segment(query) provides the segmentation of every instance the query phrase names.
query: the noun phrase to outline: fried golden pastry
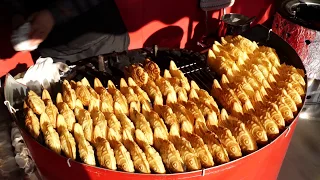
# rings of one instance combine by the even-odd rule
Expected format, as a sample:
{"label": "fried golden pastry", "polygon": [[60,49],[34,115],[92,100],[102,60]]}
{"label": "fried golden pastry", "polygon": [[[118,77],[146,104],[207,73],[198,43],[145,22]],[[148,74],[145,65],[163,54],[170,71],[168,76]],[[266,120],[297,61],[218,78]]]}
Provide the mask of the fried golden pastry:
{"label": "fried golden pastry", "polygon": [[227,112],[223,109],[222,109],[220,118],[219,123],[220,125],[225,127],[231,130],[232,134],[236,137],[237,141],[239,144],[243,152],[244,151],[246,153],[250,153],[256,151],[258,148],[256,142],[252,137],[252,136],[248,130],[242,122],[238,119],[232,116],[228,116]]}
{"label": "fried golden pastry", "polygon": [[149,123],[146,119],[144,115],[140,113],[135,109],[133,109],[131,114],[130,112],[130,118],[133,122],[135,125],[136,129],[139,129],[146,135],[147,141],[149,145],[153,145],[153,133]]}
{"label": "fried golden pastry", "polygon": [[[121,124],[121,126],[123,130],[126,129],[133,135],[134,135],[135,127],[133,123],[125,114],[120,112],[121,113],[116,114],[116,116],[120,122]],[[117,103],[116,101],[115,103]]]}
{"label": "fried golden pastry", "polygon": [[156,86],[155,82],[151,80],[148,80],[147,83],[142,86],[142,89],[147,93],[150,98],[154,101],[156,96],[161,97],[162,99],[162,94],[158,86]]}
{"label": "fried golden pastry", "polygon": [[190,142],[192,146],[195,150],[200,160],[202,167],[208,168],[214,166],[214,163],[213,158],[207,146],[203,141],[198,135],[189,133],[184,131],[181,131],[181,135],[185,138]]}
{"label": "fried golden pastry", "polygon": [[[232,43],[236,46],[243,50],[244,51],[248,53],[253,53],[258,47],[258,45],[253,40],[253,42],[248,39],[247,39],[242,36],[238,35],[239,36],[231,37],[233,36],[228,36],[225,38],[224,39],[225,41],[221,40],[224,42],[227,42]],[[221,39],[223,39],[222,37]]]}
{"label": "fried golden pastry", "polygon": [[147,74],[148,74],[149,78],[153,80],[153,81],[157,80],[160,76],[160,69],[158,65],[154,62],[149,59],[146,59],[144,63],[144,69]]}
{"label": "fried golden pastry", "polygon": [[172,61],[170,61],[170,65],[169,68],[170,74],[174,77],[176,77],[180,79],[181,80],[181,84],[183,88],[187,91],[190,91],[190,85],[187,78],[184,75],[177,67],[175,63]]}
{"label": "fried golden pastry", "polygon": [[71,88],[75,90],[77,86],[77,83],[73,80],[71,80],[69,84],[70,84]]}
{"label": "fried golden pastry", "polygon": [[130,156],[130,154],[123,144],[119,141],[115,140],[118,139],[115,137],[116,135],[115,131],[111,128],[109,128],[108,133],[108,139],[112,148],[113,148],[115,156],[118,169],[119,169],[126,172],[133,172],[135,171],[133,162]]}
{"label": "fried golden pastry", "polygon": [[278,107],[275,103],[268,102],[264,103],[266,104],[267,111],[269,112],[272,119],[274,120],[278,127],[280,131],[284,130],[285,128],[285,121]]}
{"label": "fried golden pastry", "polygon": [[87,111],[87,110],[76,107],[74,110],[74,113],[76,118],[78,122],[82,127],[83,129],[84,135],[87,141],[92,142],[93,142],[93,120],[91,119],[90,112]]}
{"label": "fried golden pastry", "polygon": [[101,111],[97,110],[95,111],[91,111],[90,114],[93,122],[93,126],[96,127],[97,125],[100,129],[102,139],[103,138],[107,138],[107,130],[108,124],[107,126],[107,121],[104,115]]}
{"label": "fried golden pastry", "polygon": [[261,124],[257,118],[256,120],[256,116],[254,116],[251,114],[249,114],[245,113],[241,119],[241,120],[245,125],[257,143],[257,144],[264,145],[268,143],[268,139],[266,130],[265,130]]}
{"label": "fried golden pastry", "polygon": [[159,88],[161,92],[164,96],[167,96],[170,92],[175,91],[173,87],[170,83],[169,81],[162,77],[157,78],[155,81],[154,81]]}
{"label": "fried golden pastry", "polygon": [[140,101],[138,97],[135,93],[133,89],[130,87],[128,87],[126,81],[122,78],[121,77],[120,84],[120,90],[123,95],[124,95],[127,100],[127,103],[130,105],[131,102],[133,102],[137,103],[137,107],[138,109],[136,110],[140,112]]}
{"label": "fried golden pastry", "polygon": [[88,110],[89,112],[96,111],[100,111],[100,109],[101,101],[98,99],[92,98],[88,106]]}
{"label": "fried golden pastry", "polygon": [[[129,115],[129,109],[128,105],[127,100],[123,94],[117,89],[111,80],[109,80],[108,83],[108,89],[109,93],[113,96],[114,106],[114,110],[115,114],[117,114],[119,110],[120,111],[127,115]],[[117,103],[117,108],[116,106]]]}
{"label": "fried golden pastry", "polygon": [[113,113],[113,98],[111,94],[104,88],[101,82],[98,78],[95,78],[94,83],[94,90],[99,94],[101,102],[100,107],[101,112],[105,113],[106,112],[107,112]]}
{"label": "fried golden pastry", "polygon": [[81,101],[78,99],[76,101],[76,107],[81,108],[79,109],[84,109],[84,106],[83,106]]}
{"label": "fried golden pastry", "polygon": [[54,129],[55,127],[56,129],[56,122],[57,116],[59,112],[57,108],[53,103],[51,97],[49,93],[45,88],[42,93],[42,99],[44,102],[46,106],[45,111],[45,112],[48,116],[50,120],[50,122]]}
{"label": "fried golden pastry", "polygon": [[83,85],[82,84],[81,82],[77,82],[77,86],[75,90],[77,99],[79,99],[82,103],[84,106],[88,106],[92,97],[91,98],[91,94],[87,87]]}
{"label": "fried golden pastry", "polygon": [[45,112],[45,105],[43,101],[41,99],[34,91],[30,90],[28,93],[27,99],[27,103],[28,107],[30,107],[34,113],[40,115]]}
{"label": "fried golden pastry", "polygon": [[166,171],[161,157],[157,151],[151,146],[146,142],[146,138],[142,131],[138,129],[135,132],[136,141],[144,152],[146,156],[146,158],[152,171],[158,174],[162,174],[166,173]]}
{"label": "fried golden pastry", "polygon": [[87,87],[91,87],[91,86],[88,80],[84,77],[85,78],[81,79],[82,86],[83,85]]}
{"label": "fried golden pastry", "polygon": [[98,161],[101,166],[111,170],[116,170],[117,168],[116,160],[115,157],[114,152],[110,145],[110,144],[106,139],[101,136],[103,136],[101,130],[99,126],[95,126],[94,131],[94,145],[96,149],[97,157]]}
{"label": "fried golden pastry", "polygon": [[128,80],[128,84],[134,91],[137,94],[139,101],[146,100],[150,102],[151,102],[151,101],[147,93],[144,91],[138,86],[137,85],[131,77],[129,77]]}
{"label": "fried golden pastry", "polygon": [[132,77],[132,78],[135,82],[137,85],[141,87],[141,86],[146,84],[148,80],[149,77],[147,72],[140,66],[135,64],[134,64],[130,66],[125,68],[126,72],[125,73],[127,77]]}
{"label": "fried golden pastry", "polygon": [[[178,90],[177,95],[177,100],[180,104],[181,103],[188,101],[188,98],[187,93],[184,92],[186,92],[185,89],[180,88],[182,89]],[[177,102],[168,102],[168,98],[166,104],[169,105],[171,103],[172,104]]]}
{"label": "fried golden pastry", "polygon": [[71,133],[68,131],[67,126],[67,125],[63,116],[59,114],[57,117],[57,130],[60,136],[61,148],[62,152],[66,155],[65,156],[73,160],[77,159],[76,158],[76,145],[75,140]]}
{"label": "fried golden pastry", "polygon": [[242,154],[240,146],[236,139],[232,134],[230,130],[224,127],[213,125],[211,125],[207,124],[207,127],[218,136],[218,138],[226,150],[228,154],[231,159],[237,159],[243,156],[242,155]]}
{"label": "fried golden pastry", "polygon": [[78,146],[78,149],[81,160],[85,163],[89,165],[96,165],[94,153],[93,147],[90,144],[85,138],[83,130],[81,125],[77,123],[74,126],[74,135],[76,142]]}
{"label": "fried golden pastry", "polygon": [[61,114],[62,114],[66,122],[68,130],[71,132],[73,132],[74,125],[76,122],[75,116],[73,112],[65,102],[63,102],[61,93],[58,93],[56,99],[57,107],[60,113]]}
{"label": "fried golden pastry", "polygon": [[43,134],[44,135],[45,143],[49,148],[58,154],[62,153],[61,152],[61,146],[60,142],[59,135],[50,123],[50,122],[49,118],[46,113],[42,113],[40,117],[40,127]]}
{"label": "fried golden pastry", "polygon": [[121,124],[119,120],[117,118],[115,114],[107,112],[105,112],[104,115],[107,121],[107,124],[109,128],[111,128],[115,131],[116,137],[115,135],[116,139],[116,140],[121,142],[122,138],[122,133],[121,135],[122,129]]}
{"label": "fried golden pastry", "polygon": [[92,87],[88,86],[87,87],[90,93],[92,98],[94,98],[98,100],[100,100],[100,96],[99,95]]}
{"label": "fried golden pastry", "polygon": [[40,133],[40,126],[38,117],[35,115],[31,109],[27,108],[27,110],[25,111],[27,111],[25,119],[25,125],[27,129],[34,138],[37,139],[39,137]]}
{"label": "fried golden pastry", "polygon": [[147,101],[143,101],[142,104],[142,112],[145,117],[150,124],[153,130],[158,127],[162,132],[163,135],[167,137],[168,135],[168,130],[164,122],[160,117],[155,111],[151,110],[151,106],[150,105]]}
{"label": "fried golden pastry", "polygon": [[150,167],[145,154],[137,144],[135,143],[133,138],[130,132],[126,130],[124,130],[123,133],[123,143],[130,153],[135,168],[138,172],[143,173],[150,174],[151,172]]}
{"label": "fried golden pastry", "polygon": [[75,90],[71,88],[71,86],[67,80],[64,80],[62,86],[62,93],[64,102],[66,102],[72,111],[75,107],[75,103],[77,98]]}
{"label": "fried golden pastry", "polygon": [[214,103],[211,102],[213,101],[208,98],[201,97],[200,99],[198,95],[196,91],[197,90],[191,89],[189,95],[189,97],[190,101],[194,102],[199,108],[205,117],[206,116],[210,116],[213,112],[214,114],[218,113],[219,115],[220,111],[217,105],[213,99]]}
{"label": "fried golden pastry", "polygon": [[173,124],[178,122],[175,112],[174,114],[172,110],[170,107],[171,106],[163,105],[155,105],[154,107],[154,111],[158,113],[158,115],[160,115],[163,119],[166,125],[171,126]]}
{"label": "fried golden pastry", "polygon": [[179,131],[179,127],[178,123],[176,123],[171,126],[169,136],[169,140],[173,143],[175,147],[179,152],[183,161],[186,166],[187,171],[192,171],[201,169],[201,165],[200,160],[197,155],[195,151],[192,147],[189,141],[182,137],[180,137]]}
{"label": "fried golden pastry", "polygon": [[189,121],[193,126],[194,122],[194,118],[191,112],[188,110],[181,104],[175,103],[177,104],[171,104],[169,105],[172,109],[175,114],[176,114],[177,118],[180,122],[185,121]]}
{"label": "fried golden pastry", "polygon": [[270,138],[272,139],[278,136],[280,132],[280,131],[276,123],[272,118],[270,114],[266,109],[267,108],[261,109],[260,107],[260,111],[255,111],[257,112],[253,115],[257,116],[252,118],[257,118],[261,123],[266,131],[268,136],[268,138]]}
{"label": "fried golden pastry", "polygon": [[161,131],[159,128],[155,128],[154,133],[154,141],[156,149],[159,151],[163,161],[167,169],[171,172],[175,173],[179,173],[184,172],[184,166],[183,161],[180,156],[180,153],[170,141],[166,139],[164,139]]}

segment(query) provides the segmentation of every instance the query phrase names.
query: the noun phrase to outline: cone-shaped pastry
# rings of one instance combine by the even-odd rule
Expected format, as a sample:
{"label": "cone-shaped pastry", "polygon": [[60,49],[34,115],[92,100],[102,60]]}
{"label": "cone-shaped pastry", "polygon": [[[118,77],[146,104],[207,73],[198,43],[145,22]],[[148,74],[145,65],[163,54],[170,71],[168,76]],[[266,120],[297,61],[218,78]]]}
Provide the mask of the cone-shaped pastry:
{"label": "cone-shaped pastry", "polygon": [[148,80],[147,83],[142,86],[143,89],[146,93],[147,91],[148,96],[153,100],[154,100],[156,96],[161,96],[162,99],[162,94],[158,86],[156,86],[155,82],[151,80]]}
{"label": "cone-shaped pastry", "polygon": [[184,75],[177,67],[175,63],[172,61],[170,61],[170,65],[169,68],[170,74],[174,77],[176,77],[180,79],[181,81],[182,87],[188,91],[190,91],[190,85],[187,78]]}
{"label": "cone-shaped pastry", "polygon": [[116,137],[115,135],[116,139],[116,140],[121,142],[122,136],[121,131],[122,133],[122,129],[120,121],[117,119],[116,115],[112,114],[114,113],[110,113],[106,112],[108,113],[104,113],[105,119],[106,117],[108,127],[113,129],[115,131]]}
{"label": "cone-shaped pastry", "polygon": [[[111,80],[109,80],[108,83],[108,90],[113,97],[114,103],[114,110],[116,114],[118,111],[122,111],[124,114],[129,115],[129,109],[128,105],[127,100],[123,94],[117,89]],[[117,107],[115,106],[117,103]]]}
{"label": "cone-shaped pastry", "polygon": [[84,109],[84,107],[82,103],[78,98],[76,101],[76,107],[81,108],[79,109]]}
{"label": "cone-shaped pastry", "polygon": [[100,99],[92,98],[88,106],[88,110],[89,112],[96,111],[100,111],[100,107],[101,103]]}
{"label": "cone-shaped pastry", "polygon": [[61,93],[58,93],[56,99],[57,106],[60,113],[61,114],[62,114],[66,122],[68,130],[71,132],[73,132],[74,125],[76,122],[75,116],[73,112],[66,103],[63,102]]}
{"label": "cone-shaped pastry", "polygon": [[45,112],[48,116],[50,120],[51,125],[55,128],[56,128],[56,124],[57,116],[59,112],[57,107],[53,104],[51,97],[49,93],[45,88],[42,93],[42,99],[45,103],[46,106],[45,111]]}
{"label": "cone-shaped pastry", "polygon": [[91,87],[91,86],[88,80],[84,77],[81,81],[82,85],[86,86]]}
{"label": "cone-shaped pastry", "polygon": [[91,98],[91,94],[87,87],[83,85],[82,84],[81,82],[77,82],[77,86],[75,90],[76,94],[76,97],[81,101],[84,106],[88,106],[92,97]]}
{"label": "cone-shaped pastry", "polygon": [[170,126],[175,123],[178,122],[176,115],[175,115],[170,107],[171,106],[163,105],[155,105],[154,108],[155,112],[157,112],[163,119],[166,125]]}
{"label": "cone-shaped pastry", "polygon": [[194,129],[195,129],[195,133],[201,137],[208,148],[210,153],[212,154],[214,161],[215,162],[221,164],[228,162],[229,162],[229,158],[227,152],[224,148],[220,143],[218,139],[217,140],[217,135],[210,131],[209,130],[206,125],[204,118],[199,110],[196,110],[195,108],[196,113],[194,113],[195,118],[196,117]]}
{"label": "cone-shaped pastry", "polygon": [[59,135],[50,123],[49,117],[48,117],[46,113],[42,113],[40,117],[40,124],[41,130],[44,136],[45,142],[46,145],[52,150],[58,154],[62,153],[61,152],[61,146],[60,142]]}
{"label": "cone-shaped pastry", "polygon": [[245,113],[241,119],[241,121],[245,124],[252,136],[258,144],[263,145],[267,144],[268,142],[267,132],[265,130],[261,124],[258,119],[255,118],[257,117],[251,114],[247,114]]}
{"label": "cone-shaped pastry", "polygon": [[[181,88],[181,89],[178,90],[177,95],[178,95],[177,100],[180,104],[181,103],[188,101],[188,97],[186,91],[186,90]],[[169,96],[166,103],[168,105],[171,103],[176,103],[174,102],[168,102],[168,99],[170,99]],[[171,101],[173,100],[169,100]]]}
{"label": "cone-shaped pastry", "polygon": [[147,83],[148,79],[148,77],[149,77],[147,72],[140,66],[135,64],[132,65],[126,68],[126,73],[124,73],[128,76],[126,77],[132,77],[132,78],[138,86],[141,86]]}
{"label": "cone-shaped pastry", "polygon": [[85,139],[84,134],[82,128],[80,124],[76,123],[74,126],[74,135],[76,142],[78,146],[78,149],[81,160],[85,163],[91,165],[96,165],[94,153],[93,148],[87,140]]}
{"label": "cone-shaped pastry", "polygon": [[115,132],[111,127],[108,131],[108,139],[110,143],[112,148],[113,148],[116,160],[117,166],[120,170],[127,172],[134,172],[134,165],[132,160],[130,156],[130,154],[122,143],[116,140],[118,138],[114,137],[116,136]]}
{"label": "cone-shaped pastry", "polygon": [[113,149],[111,147],[109,142],[104,138],[102,136],[101,130],[99,126],[96,126],[94,129],[94,145],[96,149],[97,157],[100,165],[108,169],[115,170],[117,169],[116,161]]}
{"label": "cone-shaped pastry", "polygon": [[134,166],[137,171],[141,173],[145,173],[150,174],[151,172],[150,167],[145,154],[135,142],[130,132],[126,130],[124,130],[123,133],[123,143],[130,153],[131,157],[131,158],[133,161]]}
{"label": "cone-shaped pastry", "polygon": [[57,130],[60,136],[61,148],[62,152],[66,155],[66,157],[70,158],[73,160],[77,159],[76,158],[76,145],[75,140],[71,133],[68,131],[67,126],[67,125],[63,116],[59,114],[57,117]]}
{"label": "cone-shaped pastry", "polygon": [[64,80],[62,86],[62,90],[63,98],[64,102],[66,102],[72,111],[75,107],[75,105],[76,99],[77,99],[75,90],[71,88],[71,86],[67,80]]}
{"label": "cone-shaped pastry", "polygon": [[27,111],[25,121],[25,125],[27,129],[34,138],[37,139],[39,137],[40,133],[40,126],[38,117],[34,114],[32,110],[28,108]]}
{"label": "cone-shaped pastry", "polygon": [[137,96],[132,88],[127,86],[125,87],[124,88],[121,84],[126,83],[124,79],[122,78],[120,81],[120,89],[121,93],[126,97],[127,101],[127,102],[130,106],[131,102],[133,102],[137,103],[137,106],[135,107],[139,108],[136,110],[140,112],[140,105],[141,107],[140,102],[138,96]]}
{"label": "cone-shaped pastry", "polygon": [[101,112],[113,112],[113,98],[111,94],[104,88],[101,82],[98,78],[95,78],[94,83],[94,88],[96,92],[100,95],[101,105],[100,103],[100,108]]}
{"label": "cone-shaped pastry", "polygon": [[91,113],[90,113],[93,123],[93,125],[94,127],[99,126],[101,134],[102,139],[103,138],[107,138],[107,127],[108,127],[106,119],[104,115],[101,111],[91,111]]}
{"label": "cone-shaped pastry", "polygon": [[146,59],[144,63],[144,69],[147,73],[150,79],[154,80],[154,81],[158,79],[160,76],[160,69],[157,64],[149,59]]}
{"label": "cone-shaped pastry", "polygon": [[188,133],[188,132],[183,131],[182,130],[181,135],[185,138],[190,142],[192,146],[195,150],[200,160],[202,167],[208,168],[214,166],[214,163],[213,158],[211,154],[208,149],[207,145],[205,145],[203,141],[200,137],[195,134]]}
{"label": "cone-shaped pastry", "polygon": [[166,171],[161,157],[157,151],[151,146],[146,142],[146,138],[142,131],[138,129],[135,132],[136,141],[142,149],[143,150],[145,154],[151,170],[156,173],[161,174],[167,173],[166,172]]}
{"label": "cone-shaped pastry", "polygon": [[162,77],[157,78],[155,81],[154,81],[159,88],[161,92],[164,96],[167,96],[170,92],[175,91],[173,87],[170,83],[169,81]]}
{"label": "cone-shaped pastry", "polygon": [[267,110],[269,111],[271,117],[275,122],[278,126],[279,130],[281,131],[285,129],[285,121],[278,107],[275,103],[269,103],[271,102],[266,103]]}
{"label": "cone-shaped pastry", "polygon": [[154,140],[155,146],[158,150],[167,169],[171,172],[175,173],[179,173],[184,172],[184,166],[183,161],[180,156],[179,152],[175,147],[169,140],[165,139],[162,138],[161,130],[157,128],[154,131]]}
{"label": "cone-shaped pastry", "polygon": [[130,119],[134,122],[136,129],[140,129],[146,136],[148,144],[153,145],[153,133],[149,123],[146,119],[144,115],[138,112],[137,110],[133,109],[131,115],[130,114]]}
{"label": "cone-shaped pastry", "polygon": [[155,111],[151,110],[150,104],[146,101],[143,101],[142,104],[142,112],[145,117],[150,124],[153,130],[157,127],[161,130],[163,135],[168,136],[168,130],[164,122],[160,117]]}
{"label": "cone-shaped pastry", "polygon": [[34,113],[40,115],[45,112],[45,105],[41,98],[33,91],[31,89],[28,93],[27,101],[27,105],[31,108]]}
{"label": "cone-shaped pastry", "polygon": [[[134,124],[125,114],[120,112],[121,113],[116,114],[117,117],[121,124],[122,129],[127,129],[133,136],[134,134],[135,128]],[[117,101],[116,103],[115,101],[115,107],[116,105]]]}
{"label": "cone-shaped pastry", "polygon": [[179,127],[178,123],[176,123],[172,125],[170,129],[170,133],[169,140],[173,143],[175,147],[179,152],[184,163],[186,165],[187,171],[192,171],[201,169],[201,165],[200,160],[197,155],[195,150],[192,147],[189,141],[182,137],[180,137],[179,132]]}
{"label": "cone-shaped pastry", "polygon": [[91,118],[90,114],[87,110],[76,107],[74,110],[74,113],[76,118],[78,122],[82,127],[83,129],[84,135],[87,141],[92,142],[93,142],[93,122]]}
{"label": "cone-shaped pastry", "polygon": [[73,80],[71,80],[69,84],[70,84],[71,88],[75,90],[77,86],[77,83]]}
{"label": "cone-shaped pastry", "polygon": [[243,152],[244,151],[246,153],[250,153],[256,151],[258,148],[255,139],[252,138],[252,136],[248,130],[242,122],[236,118],[231,116],[228,116],[226,111],[223,109],[222,109],[220,118],[220,122],[219,124],[225,127],[230,129],[232,133],[236,138]]}
{"label": "cone-shaped pastry", "polygon": [[185,121],[189,121],[193,126],[194,122],[194,118],[191,112],[188,110],[181,104],[175,103],[177,104],[172,104],[170,105],[173,111],[176,115],[178,120],[181,122],[185,120]]}
{"label": "cone-shaped pastry", "polygon": [[231,159],[237,159],[243,156],[242,155],[241,149],[238,142],[237,142],[235,138],[232,134],[230,130],[224,127],[223,127],[212,125],[207,124],[207,127],[217,135],[219,140],[226,150],[228,154]]}
{"label": "cone-shaped pastry", "polygon": [[132,88],[133,88],[134,91],[137,95],[140,101],[145,100],[149,101],[150,103],[151,101],[147,93],[138,86],[137,85],[131,77],[129,77],[128,80],[128,85]]}

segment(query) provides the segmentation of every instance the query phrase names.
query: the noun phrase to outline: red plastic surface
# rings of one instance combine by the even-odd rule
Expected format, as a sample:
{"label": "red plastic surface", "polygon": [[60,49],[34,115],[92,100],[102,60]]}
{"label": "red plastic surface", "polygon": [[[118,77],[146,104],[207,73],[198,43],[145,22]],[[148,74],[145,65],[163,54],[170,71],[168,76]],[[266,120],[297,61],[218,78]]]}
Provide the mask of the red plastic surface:
{"label": "red plastic surface", "polygon": [[[114,0],[116,1],[125,23],[129,31],[131,41],[129,49],[135,49],[156,44],[160,47],[167,47],[174,48],[176,47],[192,49],[196,47],[196,43],[200,40],[203,35],[206,35],[204,22],[205,18],[205,13],[199,7],[198,0],[148,0]],[[29,53],[17,53],[13,51],[10,42],[10,20],[5,17],[5,7],[0,7],[0,77],[6,74],[17,66],[16,72],[23,71],[32,64],[32,59]],[[235,4],[231,7],[226,9],[226,12],[240,13],[250,17],[257,16],[255,23],[263,23],[272,16],[274,11],[272,5],[275,0],[236,0]],[[209,30],[215,32],[218,28],[218,19],[221,14],[220,10],[215,12],[209,12],[209,16],[213,17],[209,21]]]}
{"label": "red plastic surface", "polygon": [[113,171],[86,165],[70,160],[68,166],[68,159],[57,154],[46,148],[45,148],[32,138],[29,134],[22,130],[22,135],[43,178],[43,180],[66,180],[75,179],[79,180],[98,179],[102,179],[133,180],[147,180],[151,179],[155,180],[166,179],[207,179],[240,180],[275,180],[277,177],[283,160],[297,123],[297,118],[287,130],[282,133],[275,141],[256,152],[235,161],[226,164],[200,171],[181,174],[161,175],[151,175],[135,174]]}

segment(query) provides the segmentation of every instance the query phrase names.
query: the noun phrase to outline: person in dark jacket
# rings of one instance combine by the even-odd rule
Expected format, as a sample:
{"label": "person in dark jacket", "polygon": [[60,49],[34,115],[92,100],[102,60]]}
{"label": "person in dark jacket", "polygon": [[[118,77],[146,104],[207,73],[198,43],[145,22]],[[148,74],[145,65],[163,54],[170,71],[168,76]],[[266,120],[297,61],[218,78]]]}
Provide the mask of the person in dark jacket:
{"label": "person in dark jacket", "polygon": [[72,62],[101,54],[113,52],[119,52],[127,50],[129,43],[129,38],[128,33],[116,4],[113,0],[35,0],[31,1],[19,0],[8,0],[12,8],[13,20],[13,27],[16,28],[26,22],[31,22],[31,31],[29,35],[31,45],[39,45],[36,51],[42,57],[50,57],[56,62],[64,62],[68,61]]}

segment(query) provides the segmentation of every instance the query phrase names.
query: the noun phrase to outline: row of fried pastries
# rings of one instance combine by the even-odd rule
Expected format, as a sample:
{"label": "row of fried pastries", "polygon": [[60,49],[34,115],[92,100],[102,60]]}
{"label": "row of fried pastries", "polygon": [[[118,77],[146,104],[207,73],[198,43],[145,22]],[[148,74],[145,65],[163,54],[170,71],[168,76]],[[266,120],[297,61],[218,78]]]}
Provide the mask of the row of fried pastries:
{"label": "row of fried pastries", "polygon": [[302,100],[305,95],[305,88],[304,71],[285,64],[281,64],[277,54],[275,50],[269,47],[259,46],[255,43],[241,36],[232,37],[228,36],[221,39],[221,44],[216,41],[208,55],[208,64],[222,76],[220,83],[216,80],[213,82],[212,94],[225,108],[235,116],[244,119],[258,119],[266,130],[269,137],[276,137],[284,129],[286,124],[290,124],[294,118],[302,104]]}
{"label": "row of fried pastries", "polygon": [[[64,81],[62,85],[62,93],[57,95],[55,106],[47,90],[43,91],[42,99],[31,91],[25,105],[26,115],[26,127],[36,139],[40,135],[40,129],[44,136],[46,145],[57,153],[62,153],[72,159],[76,159],[76,143],[82,161],[88,164],[96,165],[93,146],[96,150],[96,154],[100,165],[109,169],[118,169],[129,172],[137,171],[148,174],[152,171],[156,173],[166,173],[165,167],[171,172],[177,172],[190,171],[212,166],[216,163],[221,164],[237,158],[242,157],[242,153],[249,153],[255,151],[259,142],[253,134],[259,134],[265,130],[251,125],[247,127],[240,120],[227,114],[225,110],[220,112],[213,98],[205,91],[199,88],[194,81],[189,82],[180,70],[171,62],[169,70],[166,70],[163,77],[157,76],[157,71],[150,71],[146,68],[139,71],[143,75],[147,74],[146,81],[137,86],[139,76],[130,76],[127,83],[123,78],[120,83],[120,90],[116,89],[112,82],[108,82],[108,89],[104,88],[99,80],[96,78],[93,89],[85,78],[80,82]],[[142,66],[136,66],[128,72],[134,74]],[[147,65],[159,68],[151,61],[145,61]],[[166,106],[162,103],[166,97]],[[149,106],[152,100],[154,107]],[[40,115],[40,120],[35,114]],[[253,121],[259,127],[259,124]]]}

